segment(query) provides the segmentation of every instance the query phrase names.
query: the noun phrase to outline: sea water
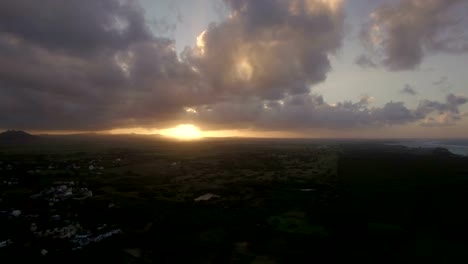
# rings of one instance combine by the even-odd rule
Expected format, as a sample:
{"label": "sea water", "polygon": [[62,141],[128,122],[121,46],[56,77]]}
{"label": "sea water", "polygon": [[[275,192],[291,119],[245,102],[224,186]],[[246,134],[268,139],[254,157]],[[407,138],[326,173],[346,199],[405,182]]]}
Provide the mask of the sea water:
{"label": "sea water", "polygon": [[399,145],[408,147],[413,148],[444,148],[448,150],[452,153],[458,155],[468,156],[468,140],[464,139],[461,140],[452,139],[448,140],[413,140],[401,141],[390,144],[393,145]]}

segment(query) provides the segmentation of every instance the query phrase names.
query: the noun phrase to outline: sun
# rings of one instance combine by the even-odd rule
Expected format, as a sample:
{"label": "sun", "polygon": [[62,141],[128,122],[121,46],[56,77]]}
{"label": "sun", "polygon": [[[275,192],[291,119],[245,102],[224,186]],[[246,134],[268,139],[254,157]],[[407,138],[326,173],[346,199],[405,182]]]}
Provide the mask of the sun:
{"label": "sun", "polygon": [[160,130],[160,134],[164,136],[167,136],[185,140],[190,140],[199,139],[203,137],[202,133],[199,128],[191,124],[182,124],[172,128]]}

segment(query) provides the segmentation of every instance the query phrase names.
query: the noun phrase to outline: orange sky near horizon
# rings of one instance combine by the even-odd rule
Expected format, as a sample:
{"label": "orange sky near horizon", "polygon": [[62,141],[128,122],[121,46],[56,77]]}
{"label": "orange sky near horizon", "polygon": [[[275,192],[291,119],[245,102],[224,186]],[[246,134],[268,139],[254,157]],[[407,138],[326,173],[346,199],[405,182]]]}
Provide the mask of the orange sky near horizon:
{"label": "orange sky near horizon", "polygon": [[[340,131],[329,129],[317,129],[305,131],[299,131],[295,132],[287,131],[265,131],[249,129],[241,129],[237,130],[233,129],[221,130],[204,130],[199,128],[195,125],[192,126],[199,129],[200,136],[196,138],[221,138],[225,137],[264,138],[354,138],[358,139],[369,138],[424,138],[466,138],[466,131],[462,128],[468,125],[468,124],[463,124],[463,126],[453,127],[448,131],[446,127],[432,128],[422,137],[420,133],[420,126],[417,124],[402,126],[390,126],[379,128],[377,132],[374,130],[368,130],[361,128],[350,129],[345,131]],[[177,127],[172,128],[158,129],[150,129],[138,127],[134,128],[124,128],[100,131],[47,131],[33,130],[27,131],[36,134],[65,135],[89,133],[120,135],[130,134],[153,135],[161,135],[170,137],[181,138],[185,136],[170,135],[169,131]],[[184,124],[190,126],[192,124]],[[467,123],[467,120],[462,123]]]}

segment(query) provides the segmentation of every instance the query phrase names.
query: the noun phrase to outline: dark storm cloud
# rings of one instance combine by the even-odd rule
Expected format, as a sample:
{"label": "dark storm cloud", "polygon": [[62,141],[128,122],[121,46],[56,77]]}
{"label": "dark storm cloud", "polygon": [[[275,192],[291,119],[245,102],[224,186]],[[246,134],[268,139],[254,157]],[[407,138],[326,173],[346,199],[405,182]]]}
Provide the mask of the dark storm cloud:
{"label": "dark storm cloud", "polygon": [[[177,99],[171,94],[161,95],[164,90],[163,84],[175,75],[170,59],[161,54],[161,49],[156,49],[154,40],[149,45],[154,48],[144,55],[137,48],[132,49],[134,64],[139,65],[143,64],[152,70],[150,77],[156,75],[160,82],[149,88],[150,84],[148,78],[141,78],[137,82],[129,76],[142,76],[146,73],[137,67],[129,69],[127,73],[116,63],[114,57],[100,56],[84,59],[63,55],[51,54],[46,51],[33,48],[22,47],[22,51],[27,51],[23,56],[19,54],[12,56],[8,53],[0,53],[0,84],[1,88],[0,111],[0,124],[20,128],[51,129],[92,129],[107,128],[117,125],[121,125],[137,116],[141,118],[145,116],[159,116],[159,109],[164,113],[171,112],[170,103]],[[160,69],[153,64],[145,64],[141,58],[147,58],[150,54],[154,56],[160,55],[167,68]],[[177,84],[183,85],[183,79],[176,78],[177,81],[170,82],[171,87]],[[139,98],[152,98],[149,103]],[[175,88],[168,91],[174,92]]]}
{"label": "dark storm cloud", "polygon": [[182,63],[178,60],[172,40],[152,36],[147,29],[141,9],[125,1],[102,0],[96,1],[21,1],[1,1],[0,6],[0,117],[0,126],[5,128],[74,130],[79,129],[95,130],[123,126],[133,126],[143,124],[153,125],[169,120],[180,111],[184,104],[193,104],[197,97],[192,88],[197,85],[197,79],[188,65]]}
{"label": "dark storm cloud", "polygon": [[294,0],[224,1],[231,15],[220,23],[211,25],[199,38],[197,47],[187,47],[179,59],[173,40],[154,36],[147,27],[142,9],[132,0],[92,0],[73,1],[51,0],[38,1],[26,0],[0,1],[0,128],[47,130],[98,130],[133,127],[165,127],[184,122],[193,122],[207,128],[241,128],[272,129],[343,128],[362,126],[381,126],[414,122],[428,119],[435,112],[449,116],[447,120],[455,121],[462,117],[458,108],[466,102],[466,98],[450,95],[445,102],[423,101],[417,109],[409,109],[400,102],[390,102],[381,107],[372,107],[372,97],[364,96],[357,102],[327,103],[320,95],[309,95],[312,85],[324,81],[331,68],[329,57],[340,48],[343,35],[343,14],[341,0]]}
{"label": "dark storm cloud", "polygon": [[371,15],[370,22],[362,29],[362,36],[366,44],[377,54],[382,57],[382,64],[390,70],[407,70],[414,69],[421,64],[425,55],[432,53],[446,52],[447,53],[457,53],[468,52],[468,37],[465,29],[468,24],[465,18],[467,15],[468,2],[464,0],[430,0],[426,1],[418,0],[403,0],[394,5],[384,4],[376,9]]}
{"label": "dark storm cloud", "polygon": [[25,42],[48,49],[69,52],[76,52],[82,54],[103,50],[124,48],[135,41],[148,40],[152,38],[148,30],[140,10],[138,6],[134,5],[129,1],[97,0],[63,1],[59,0],[2,0],[0,11],[0,31],[4,35],[13,37]]}
{"label": "dark storm cloud", "polygon": [[401,89],[400,93],[413,96],[418,94],[416,90],[410,85],[408,84],[406,84],[402,90]]}
{"label": "dark storm cloud", "polygon": [[278,1],[225,1],[232,15],[222,23],[211,25],[202,41],[206,44],[201,55],[201,47],[188,48],[181,61],[177,56],[173,41],[152,35],[144,18],[143,10],[134,1],[100,0],[67,1],[57,0],[34,1],[30,0],[7,0],[0,3],[0,127],[29,129],[105,129],[115,127],[142,126],[159,126],[175,120],[188,106],[213,104],[220,100],[230,101],[238,97],[257,96],[263,98],[281,98],[284,94],[307,93],[310,85],[324,80],[330,68],[328,56],[341,45],[343,17],[341,1]]}

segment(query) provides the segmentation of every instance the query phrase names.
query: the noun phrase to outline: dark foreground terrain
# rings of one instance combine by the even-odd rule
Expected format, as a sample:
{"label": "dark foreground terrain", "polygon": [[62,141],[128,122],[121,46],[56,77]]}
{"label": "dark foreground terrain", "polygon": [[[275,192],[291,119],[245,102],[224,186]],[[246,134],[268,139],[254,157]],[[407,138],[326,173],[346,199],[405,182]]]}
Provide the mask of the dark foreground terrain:
{"label": "dark foreground terrain", "polygon": [[294,263],[368,261],[376,263],[387,262],[426,261],[443,263],[468,261],[468,159],[440,149],[426,150],[385,145],[381,142],[364,142],[296,140],[205,140],[190,142],[167,141],[146,137],[101,137],[90,135],[77,137],[44,137],[33,142],[0,145],[0,263]]}

